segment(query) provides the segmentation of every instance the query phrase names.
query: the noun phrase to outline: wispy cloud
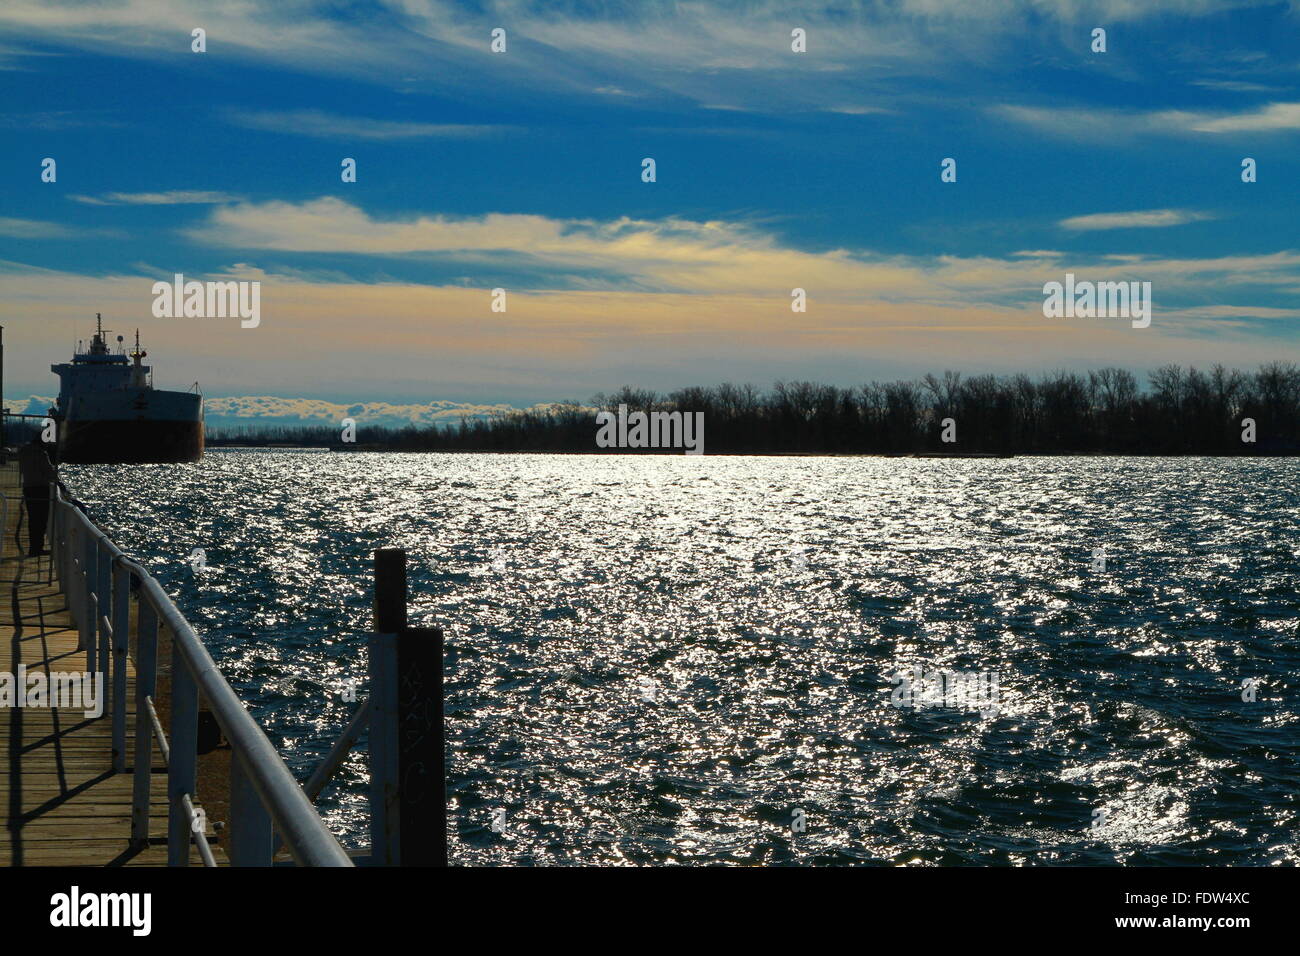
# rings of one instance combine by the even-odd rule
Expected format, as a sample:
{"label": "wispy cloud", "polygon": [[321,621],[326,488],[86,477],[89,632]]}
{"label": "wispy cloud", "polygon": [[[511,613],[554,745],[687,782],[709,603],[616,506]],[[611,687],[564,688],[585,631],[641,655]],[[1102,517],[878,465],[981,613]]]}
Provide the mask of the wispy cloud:
{"label": "wispy cloud", "polygon": [[104,111],[86,110],[64,111],[12,112],[0,117],[0,127],[15,129],[35,129],[47,131],[58,131],[68,129],[97,128],[121,128],[128,125],[120,119],[108,114]]}
{"label": "wispy cloud", "polygon": [[[207,245],[253,250],[346,254],[399,258],[424,255],[444,261],[488,265],[496,272],[524,266],[543,277],[529,285],[534,291],[575,289],[708,295],[781,296],[798,286],[819,297],[846,303],[885,300],[931,305],[1008,304],[1025,301],[1064,265],[1093,268],[1099,278],[1165,277],[1169,289],[1245,284],[1294,286],[1299,278],[1300,253],[1185,260],[1129,255],[1112,257],[1032,251],[1003,258],[938,255],[886,255],[867,249],[836,249],[815,253],[790,246],[752,222],[620,219],[600,221],[501,213],[475,217],[423,216],[381,219],[332,196],[304,202],[247,203],[215,208],[204,224],[184,230],[188,238]],[[1104,218],[1078,217],[1086,229],[1169,225],[1204,214],[1191,211],[1158,210],[1134,213],[1099,214]]]}
{"label": "wispy cloud", "polygon": [[1056,135],[1078,139],[1095,140],[1101,138],[1109,140],[1134,135],[1180,135],[1243,132],[1267,133],[1300,130],[1300,103],[1286,102],[1240,111],[1203,111],[1181,110],[1139,111],[1080,107],[1042,107],[1001,104],[990,108],[994,115]]}
{"label": "wispy cloud", "polygon": [[1064,228],[1077,231],[1092,231],[1134,228],[1161,228],[1181,225],[1192,222],[1214,219],[1211,214],[1189,210],[1163,209],[1155,210],[1092,214],[1063,219],[1057,224]]}
{"label": "wispy cloud", "polygon": [[223,192],[191,190],[175,190],[166,192],[134,193],[112,192],[99,197],[71,193],[67,198],[80,203],[99,206],[126,205],[175,205],[198,204],[217,204],[241,201],[241,197]]}
{"label": "wispy cloud", "polygon": [[1192,81],[1193,85],[1203,88],[1229,92],[1252,93],[1275,93],[1282,92],[1279,88],[1258,83],[1236,80],[1201,79]]}
{"label": "wispy cloud", "polygon": [[56,223],[23,219],[0,217],[0,236],[19,239],[41,240],[46,239],[82,239],[109,237],[121,235],[118,231],[109,229],[95,229],[79,227],[71,227]]}
{"label": "wispy cloud", "polygon": [[60,54],[50,51],[35,51],[0,43],[0,71],[18,71],[30,68],[28,60],[34,58],[56,56]]}
{"label": "wispy cloud", "polygon": [[844,105],[840,106],[832,106],[823,108],[823,112],[828,112],[849,115],[860,115],[889,114],[896,111],[887,108],[874,106],[852,105]]}
{"label": "wispy cloud", "polygon": [[1167,115],[1181,118],[1188,128],[1195,132],[1216,133],[1243,132],[1269,132],[1300,129],[1300,102],[1273,103],[1256,110],[1218,115],[1203,113],[1172,113]]}
{"label": "wispy cloud", "polygon": [[385,141],[408,139],[477,137],[505,131],[508,127],[491,125],[445,124],[341,116],[313,109],[283,111],[254,111],[230,110],[226,117],[234,125],[252,129],[330,139],[359,139]]}
{"label": "wispy cloud", "polygon": [[[418,89],[429,80],[484,95],[496,86],[602,96],[628,91],[776,112],[822,108],[827,101],[851,103],[885,74],[954,75],[973,64],[995,73],[1018,60],[1004,55],[1010,47],[1054,33],[1086,38],[1085,25],[1141,22],[1166,16],[1201,17],[1243,8],[1277,6],[1269,0],[1012,0],[999,3],[900,0],[853,4],[824,0],[801,5],[797,14],[779,0],[698,0],[689,4],[655,0],[593,4],[540,4],[530,0],[485,0],[471,5],[444,0],[375,0],[364,17],[329,16],[330,7],[305,0],[252,0],[216,5],[200,0],[120,0],[111,4],[50,5],[47,0],[8,0],[0,9],[0,24],[8,35],[157,60],[185,47],[191,27],[203,23],[215,51],[310,73],[347,74],[405,89]],[[491,29],[505,26],[511,47],[495,68],[483,71]],[[796,25],[808,31],[807,54],[790,51],[790,31]]]}

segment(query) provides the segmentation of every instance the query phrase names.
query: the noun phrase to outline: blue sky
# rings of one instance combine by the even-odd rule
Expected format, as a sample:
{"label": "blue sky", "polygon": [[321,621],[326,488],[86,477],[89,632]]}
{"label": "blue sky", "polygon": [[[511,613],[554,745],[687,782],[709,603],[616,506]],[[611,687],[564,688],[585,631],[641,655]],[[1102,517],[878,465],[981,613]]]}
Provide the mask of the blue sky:
{"label": "blue sky", "polygon": [[[0,183],[0,319],[7,328],[6,398],[53,393],[49,362],[62,361],[99,310],[117,332],[141,328],[162,386],[200,381],[212,399],[276,395],[284,404],[385,402],[427,419],[431,402],[515,405],[587,396],[626,383],[665,390],[686,384],[804,378],[843,384],[956,368],[971,373],[1121,365],[1140,371],[1162,363],[1250,365],[1297,356],[1300,278],[1300,8],[1295,3],[915,0],[859,4],[410,2],[382,4],[124,2],[60,6],[17,0],[0,9]],[[1041,286],[1070,270],[1083,278],[1152,281],[1156,317],[1148,330],[1115,319],[1044,319]],[[262,323],[152,317],[150,285],[179,271],[191,279],[243,278],[262,282]],[[809,312],[790,312],[792,287],[807,289]],[[357,159],[357,183],[340,182],[341,158]],[[507,313],[489,310],[492,288],[507,289]],[[40,182],[42,158],[57,159],[57,182]],[[957,159],[957,182],[940,182],[942,158]],[[1242,158],[1257,160],[1258,182],[1241,182]],[[793,28],[807,30],[807,53],[791,52]],[[191,52],[193,28],[206,29],[207,53]],[[641,182],[642,158],[656,160],[657,182]],[[506,30],[506,53],[488,49],[496,27]],[[1106,52],[1091,51],[1093,28],[1106,29]]]}

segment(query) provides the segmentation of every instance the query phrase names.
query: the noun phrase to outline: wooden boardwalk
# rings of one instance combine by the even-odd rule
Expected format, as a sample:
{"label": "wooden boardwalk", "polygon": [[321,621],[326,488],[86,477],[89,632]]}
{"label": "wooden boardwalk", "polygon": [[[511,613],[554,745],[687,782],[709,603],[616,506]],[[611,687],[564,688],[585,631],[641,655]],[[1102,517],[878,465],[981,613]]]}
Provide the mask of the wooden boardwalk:
{"label": "wooden boardwalk", "polygon": [[[0,866],[104,866],[127,865],[161,866],[166,864],[166,775],[157,746],[153,750],[150,844],[137,850],[130,845],[134,723],[134,669],[128,665],[127,771],[118,775],[112,770],[111,713],[106,705],[103,717],[87,720],[82,709],[0,707],[0,811],[5,824],[0,839]],[[17,675],[20,663],[30,671],[87,671],[87,654],[77,649],[78,637],[56,579],[51,581],[49,556],[25,557],[28,540],[24,518],[20,550],[14,539],[22,502],[16,465],[0,465],[0,489],[9,499],[9,522],[4,536],[0,578],[0,672]],[[191,865],[199,865],[197,850],[191,850]],[[213,844],[218,861],[225,862],[218,846]]]}

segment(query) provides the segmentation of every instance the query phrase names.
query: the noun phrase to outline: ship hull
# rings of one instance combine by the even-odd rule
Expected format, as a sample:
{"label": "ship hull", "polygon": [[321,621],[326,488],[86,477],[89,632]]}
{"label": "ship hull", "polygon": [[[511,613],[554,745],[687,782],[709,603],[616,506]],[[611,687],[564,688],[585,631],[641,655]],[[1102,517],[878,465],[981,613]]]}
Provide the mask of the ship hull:
{"label": "ship hull", "polygon": [[60,377],[60,390],[52,414],[57,426],[59,461],[70,463],[171,463],[200,461],[205,445],[203,403],[197,386],[186,392],[153,389],[150,367],[142,364],[145,354],[137,344],[129,359],[122,349],[113,354],[105,341],[102,321],[98,315],[96,332],[88,350],[75,352],[72,362],[52,365],[51,370]]}
{"label": "ship hull", "polygon": [[60,422],[59,457],[60,463],[91,464],[181,463],[200,461],[205,449],[203,421],[111,420]]}

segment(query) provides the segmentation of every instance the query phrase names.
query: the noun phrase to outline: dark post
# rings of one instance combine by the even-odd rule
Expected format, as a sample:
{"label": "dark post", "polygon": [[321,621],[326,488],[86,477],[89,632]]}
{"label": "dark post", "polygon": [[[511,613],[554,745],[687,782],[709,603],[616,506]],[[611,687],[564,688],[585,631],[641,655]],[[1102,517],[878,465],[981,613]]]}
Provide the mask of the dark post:
{"label": "dark post", "polygon": [[394,634],[407,626],[407,604],[406,553],[400,549],[379,549],[374,552],[375,586],[374,611],[374,631],[381,634]]}
{"label": "dark post", "polygon": [[[372,857],[376,863],[395,862],[403,866],[447,866],[443,686],[443,634],[440,628],[412,628],[407,625],[406,554],[398,548],[375,551],[375,635],[395,635],[395,654],[387,653],[382,637],[372,644],[372,656],[382,654],[394,663],[392,674],[382,661],[373,661],[371,697],[376,706],[372,711],[371,740],[372,774],[382,775],[372,782],[372,816],[375,812],[376,794],[382,799],[381,825],[376,828]],[[391,784],[381,778],[396,775]]]}
{"label": "dark post", "polygon": [[444,745],[443,658],[443,632],[438,628],[406,628],[398,634],[398,733],[400,860],[403,866],[447,866],[447,856]]}

